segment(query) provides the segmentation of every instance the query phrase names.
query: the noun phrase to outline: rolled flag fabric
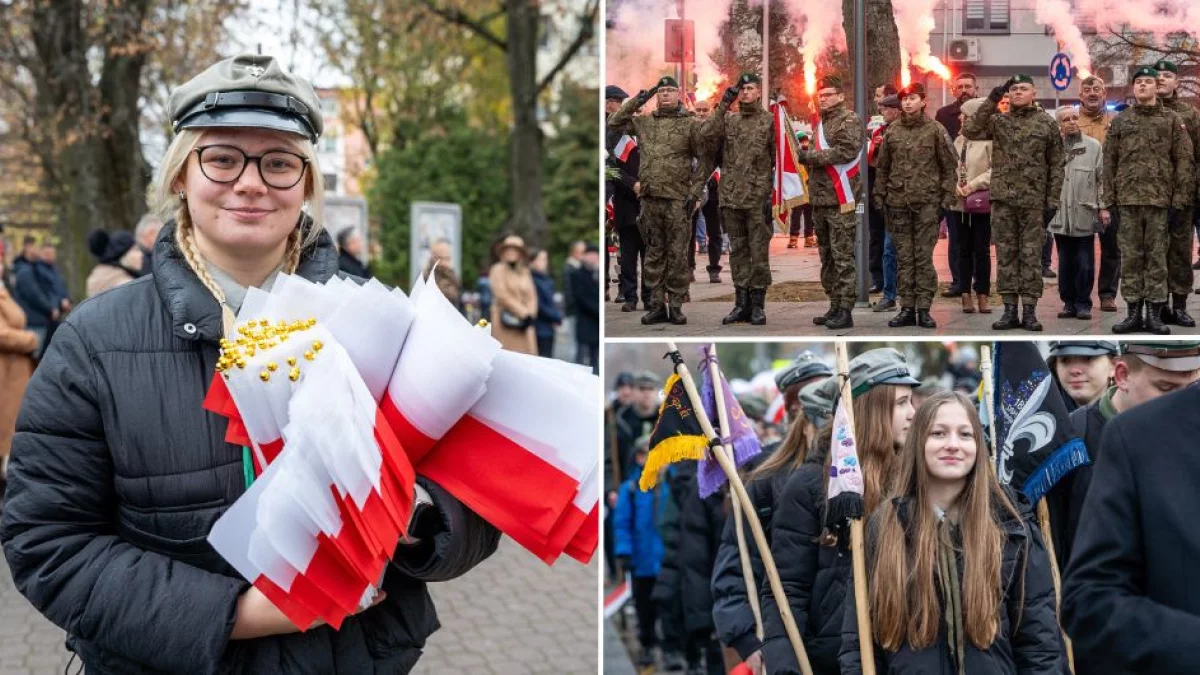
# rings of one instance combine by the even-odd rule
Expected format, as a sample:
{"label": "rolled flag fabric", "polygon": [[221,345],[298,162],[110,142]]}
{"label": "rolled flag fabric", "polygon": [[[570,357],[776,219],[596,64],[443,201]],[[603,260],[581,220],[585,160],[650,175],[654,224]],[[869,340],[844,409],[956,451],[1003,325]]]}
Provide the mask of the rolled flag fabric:
{"label": "rolled flag fabric", "polygon": [[1088,450],[1071,423],[1067,408],[1046,364],[1035,344],[1024,342],[999,342],[994,345],[994,404],[997,441],[997,475],[1000,481],[1022,491],[1034,504],[1043,497],[1057,481],[1074,469],[1091,462]]}
{"label": "rolled flag fabric", "polygon": [[809,198],[805,188],[806,173],[798,162],[795,144],[795,136],[788,113],[786,100],[782,99],[772,105],[776,151],[772,203],[772,213],[785,230],[790,225],[783,222],[783,215],[793,208],[808,203]]}
{"label": "rolled flag fabric", "polygon": [[[724,375],[718,368],[718,373],[729,429],[719,429],[721,443],[732,445],[734,466],[740,467],[762,451],[761,444],[754,431],[753,426],[734,395]],[[716,345],[703,345],[701,349],[702,360],[700,365],[701,377],[700,395],[702,403],[710,421],[718,422],[720,418],[717,409],[714,383],[711,378],[709,364],[717,362]],[[699,462],[697,476],[699,496],[705,498],[721,489],[729,479],[714,457],[706,455]]]}
{"label": "rolled flag fabric", "polygon": [[659,471],[667,465],[684,460],[699,460],[703,458],[709,444],[694,408],[681,379],[677,373],[673,373],[664,385],[664,399],[660,406],[659,415],[651,434],[649,446],[650,451],[642,471],[639,486],[642,491],[647,491],[657,485]]}
{"label": "rolled flag fabric", "polygon": [[828,526],[837,528],[844,520],[863,517],[864,508],[863,500],[864,490],[864,480],[857,452],[853,426],[851,425],[845,406],[853,403],[839,399],[834,417],[831,441],[826,520]]}

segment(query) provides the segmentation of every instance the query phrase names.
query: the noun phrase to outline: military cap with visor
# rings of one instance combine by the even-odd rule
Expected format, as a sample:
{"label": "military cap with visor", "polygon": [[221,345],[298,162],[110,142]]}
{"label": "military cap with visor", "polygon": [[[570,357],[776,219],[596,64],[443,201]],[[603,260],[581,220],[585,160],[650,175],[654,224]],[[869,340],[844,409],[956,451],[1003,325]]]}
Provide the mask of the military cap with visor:
{"label": "military cap with visor", "polygon": [[185,129],[228,128],[260,128],[296,134],[315,142],[324,129],[319,97],[309,82],[288,72],[271,56],[244,54],[218,62],[172,92],[168,102],[168,111],[175,133]]}
{"label": "military cap with visor", "polygon": [[918,386],[922,383],[913,377],[907,365],[905,357],[898,351],[892,348],[880,348],[865,352],[851,360],[849,364],[852,396],[858,396],[879,385],[886,384],[908,386]]}
{"label": "military cap with visor", "polygon": [[895,109],[901,109],[901,104],[900,97],[894,94],[886,96],[879,101],[877,105],[880,107]]}
{"label": "military cap with visor", "polygon": [[1119,346],[1116,341],[1102,340],[1076,340],[1072,341],[1050,341],[1049,346],[1049,358],[1068,356],[1098,356],[1105,355],[1116,356],[1119,352]]}
{"label": "military cap with visor", "polygon": [[1188,372],[1200,370],[1200,341],[1184,341],[1170,342],[1148,341],[1130,341],[1122,344],[1122,354],[1134,355],[1146,364],[1159,369],[1172,372]]}
{"label": "military cap with visor", "polygon": [[842,79],[835,75],[831,75],[829,76],[823,77],[818,80],[817,87],[818,91],[822,89],[832,88],[840,91],[842,88]]}
{"label": "military cap with visor", "polygon": [[817,377],[827,377],[833,374],[832,369],[818,358],[812,351],[804,350],[794,360],[775,375],[775,382],[778,389],[782,391],[797,383]]}
{"label": "military cap with visor", "polygon": [[832,416],[837,387],[838,379],[831,376],[807,384],[799,392],[799,400],[803,414],[815,423]]}

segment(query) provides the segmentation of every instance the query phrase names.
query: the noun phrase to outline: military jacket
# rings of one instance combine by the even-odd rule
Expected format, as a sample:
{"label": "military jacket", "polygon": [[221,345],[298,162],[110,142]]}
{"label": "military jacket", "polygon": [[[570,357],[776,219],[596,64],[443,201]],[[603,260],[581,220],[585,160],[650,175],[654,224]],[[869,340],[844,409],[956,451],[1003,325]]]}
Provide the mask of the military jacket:
{"label": "military jacket", "polygon": [[887,128],[878,154],[876,180],[872,188],[875,193],[874,198],[891,208],[936,204],[948,208],[956,202],[955,195],[957,160],[945,130],[939,123],[926,117],[921,112],[911,115],[905,114],[901,119]]}
{"label": "military jacket", "polygon": [[693,199],[698,201],[712,168],[711,160],[693,162],[697,158],[711,157],[712,153],[703,144],[699,118],[681,106],[674,110],[656,110],[650,115],[634,116],[638,103],[635,96],[624,103],[620,109],[609,118],[608,127],[636,135],[640,152],[639,179],[641,186],[640,197],[655,197],[682,200]]}
{"label": "military jacket", "polygon": [[1102,208],[1121,206],[1183,207],[1193,202],[1193,148],[1183,121],[1160,102],[1150,106],[1135,105],[1121,112],[1113,121],[1104,148],[1101,201]]}
{"label": "military jacket", "polygon": [[721,179],[719,186],[719,197],[722,208],[759,209],[772,192],[773,182],[773,167],[775,151],[774,116],[756,102],[749,104],[741,103],[738,112],[727,112],[727,104],[721,102],[701,129],[706,148],[719,150],[722,156]]}
{"label": "military jacket", "polygon": [[961,134],[969,140],[993,140],[993,146],[990,194],[991,201],[1017,208],[1033,209],[1058,208],[1064,176],[1065,160],[1060,131],[1056,122],[1050,115],[1034,106],[1014,109],[1008,114],[999,114],[996,103],[989,99],[982,104],[977,113],[966,121]]}
{"label": "military jacket", "polygon": [[[866,135],[864,124],[859,115],[841,105],[821,112],[820,116],[824,126],[824,133],[828,146],[820,151],[814,149],[799,155],[800,162],[809,168],[810,203],[815,206],[839,206],[839,202],[830,173],[826,167],[853,162],[860,154]],[[860,167],[860,173],[850,179],[851,188],[856,197],[861,194],[861,171],[865,167]],[[814,134],[819,132],[814,128]]]}
{"label": "military jacket", "polygon": [[[1186,127],[1193,149],[1193,160],[1192,174],[1194,183],[1200,183],[1200,143],[1200,111],[1188,102],[1181,100],[1177,95],[1163,102],[1164,106],[1179,116]],[[1191,201],[1195,201],[1195,193],[1193,190]]]}

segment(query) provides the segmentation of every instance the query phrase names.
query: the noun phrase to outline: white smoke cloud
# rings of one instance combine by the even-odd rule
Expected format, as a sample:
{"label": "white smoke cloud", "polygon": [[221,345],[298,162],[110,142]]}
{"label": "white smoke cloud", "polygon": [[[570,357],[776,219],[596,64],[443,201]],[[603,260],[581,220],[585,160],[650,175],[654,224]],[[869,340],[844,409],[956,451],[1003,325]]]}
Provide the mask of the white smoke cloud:
{"label": "white smoke cloud", "polygon": [[904,86],[908,84],[910,64],[923,71],[935,73],[945,81],[951,78],[950,70],[930,51],[929,36],[935,27],[934,10],[937,0],[893,0],[893,12],[898,31],[902,64],[901,73]]}
{"label": "white smoke cloud", "polygon": [[1058,40],[1063,44],[1063,48],[1070,53],[1081,77],[1088,77],[1092,71],[1090,56],[1087,44],[1078,26],[1071,5],[1065,0],[1038,0],[1036,6],[1036,15],[1038,21],[1047,25],[1053,29]]}
{"label": "white smoke cloud", "polygon": [[830,0],[786,0],[786,4],[794,22],[802,24],[800,49],[804,62],[804,72],[806,89],[810,94],[814,92],[817,75],[817,61],[828,48],[846,49],[846,38],[842,23],[842,12],[841,3]]}

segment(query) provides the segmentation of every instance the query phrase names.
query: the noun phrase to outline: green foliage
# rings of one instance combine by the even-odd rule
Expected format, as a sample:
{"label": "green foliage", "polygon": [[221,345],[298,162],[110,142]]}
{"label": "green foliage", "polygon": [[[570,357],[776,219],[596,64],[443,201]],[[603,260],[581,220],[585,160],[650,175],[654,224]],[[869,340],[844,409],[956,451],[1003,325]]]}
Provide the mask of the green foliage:
{"label": "green foliage", "polygon": [[600,136],[598,112],[598,93],[595,89],[570,87],[563,90],[558,132],[554,137],[547,139],[544,166],[545,178],[543,198],[549,224],[549,240],[546,245],[551,260],[550,270],[554,275],[561,271],[570,244],[576,240],[596,241],[599,224],[598,197],[600,193],[598,140]]}

